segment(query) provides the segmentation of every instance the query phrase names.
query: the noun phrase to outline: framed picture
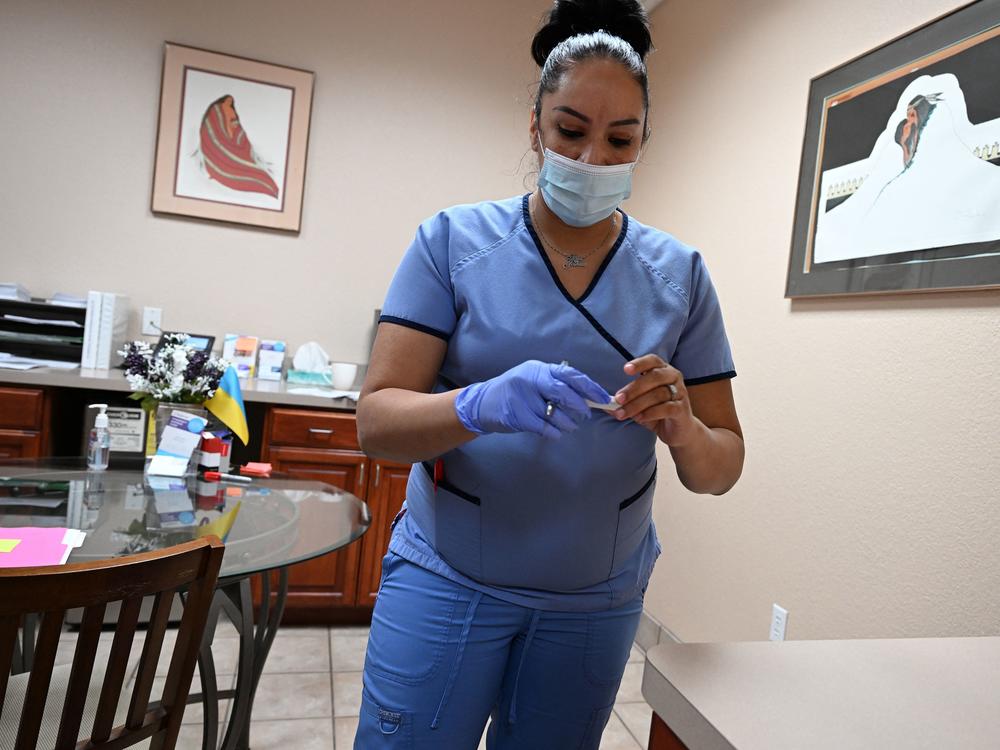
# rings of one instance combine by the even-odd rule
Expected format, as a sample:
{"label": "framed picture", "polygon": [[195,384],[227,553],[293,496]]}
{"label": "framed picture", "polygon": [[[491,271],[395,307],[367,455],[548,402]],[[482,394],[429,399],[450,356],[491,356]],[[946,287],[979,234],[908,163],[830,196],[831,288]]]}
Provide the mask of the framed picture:
{"label": "framed picture", "polygon": [[211,355],[215,337],[208,335],[182,332],[168,331],[163,331],[154,349],[154,353],[159,351],[166,343],[166,337],[173,334],[181,333],[185,333],[188,337],[184,344],[188,347],[200,352]]}
{"label": "framed picture", "polygon": [[294,231],[300,230],[305,170],[314,74],[301,70],[169,43],[165,45],[152,199],[152,211]]}
{"label": "framed picture", "polygon": [[1000,0],[978,0],[811,80],[785,297],[1000,288]]}

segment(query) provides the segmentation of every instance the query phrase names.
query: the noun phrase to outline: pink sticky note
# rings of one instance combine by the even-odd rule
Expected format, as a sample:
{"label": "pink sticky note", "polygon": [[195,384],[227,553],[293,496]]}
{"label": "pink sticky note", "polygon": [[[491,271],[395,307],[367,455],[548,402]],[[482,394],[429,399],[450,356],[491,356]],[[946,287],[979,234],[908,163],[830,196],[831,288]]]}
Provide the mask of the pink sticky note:
{"label": "pink sticky note", "polygon": [[67,529],[63,527],[44,528],[36,527],[16,527],[2,529],[5,539],[19,540],[12,550],[0,555],[0,567],[8,568],[62,564],[68,550],[63,542]]}

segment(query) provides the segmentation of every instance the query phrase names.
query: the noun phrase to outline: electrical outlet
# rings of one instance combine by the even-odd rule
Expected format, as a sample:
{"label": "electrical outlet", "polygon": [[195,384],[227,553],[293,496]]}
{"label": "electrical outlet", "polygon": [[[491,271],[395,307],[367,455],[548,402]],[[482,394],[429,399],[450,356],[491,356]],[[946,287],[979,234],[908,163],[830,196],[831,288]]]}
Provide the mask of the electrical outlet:
{"label": "electrical outlet", "polygon": [[162,315],[162,308],[144,307],[143,310],[141,331],[143,335],[157,336],[161,333]]}
{"label": "electrical outlet", "polygon": [[770,627],[769,638],[772,641],[781,641],[785,640],[786,627],[787,625],[788,611],[776,603],[772,604],[772,618]]}

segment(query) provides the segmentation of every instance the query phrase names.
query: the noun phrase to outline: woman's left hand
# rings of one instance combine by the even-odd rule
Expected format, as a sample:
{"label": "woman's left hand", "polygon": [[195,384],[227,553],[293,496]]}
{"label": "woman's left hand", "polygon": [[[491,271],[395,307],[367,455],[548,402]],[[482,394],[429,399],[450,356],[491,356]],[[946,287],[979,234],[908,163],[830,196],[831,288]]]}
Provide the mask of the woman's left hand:
{"label": "woman's left hand", "polygon": [[631,419],[655,433],[663,442],[672,447],[680,447],[697,434],[697,423],[692,411],[682,373],[654,354],[647,354],[627,363],[624,367],[625,374],[635,377],[633,381],[618,391],[613,398],[622,406],[611,414],[620,420]]}

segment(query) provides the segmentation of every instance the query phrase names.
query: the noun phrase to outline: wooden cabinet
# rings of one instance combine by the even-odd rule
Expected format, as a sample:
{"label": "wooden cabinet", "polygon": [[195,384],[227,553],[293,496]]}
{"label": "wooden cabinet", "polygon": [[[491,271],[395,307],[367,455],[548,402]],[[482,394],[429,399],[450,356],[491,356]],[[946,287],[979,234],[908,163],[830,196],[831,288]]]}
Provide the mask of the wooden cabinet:
{"label": "wooden cabinet", "polygon": [[405,498],[407,483],[411,465],[373,459],[366,499],[372,514],[372,524],[362,540],[356,604],[373,606],[381,578],[381,562],[388,548],[391,522],[399,511]]}
{"label": "wooden cabinet", "polygon": [[291,478],[325,482],[350,492],[368,503],[372,518],[370,529],[359,541],[337,551],[289,568],[289,589],[286,604],[286,621],[339,622],[348,608],[354,608],[354,614],[361,617],[371,612],[381,575],[381,561],[387,549],[391,522],[403,503],[410,466],[368,458],[360,449],[357,438],[355,416],[351,414],[300,409],[272,408],[265,417],[262,446],[262,460],[270,462],[276,472],[287,474]]}
{"label": "wooden cabinet", "polygon": [[46,427],[49,420],[50,403],[46,391],[38,388],[24,388],[2,387],[0,391],[0,458],[33,458],[49,455],[49,431]]}

